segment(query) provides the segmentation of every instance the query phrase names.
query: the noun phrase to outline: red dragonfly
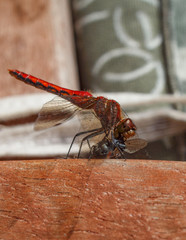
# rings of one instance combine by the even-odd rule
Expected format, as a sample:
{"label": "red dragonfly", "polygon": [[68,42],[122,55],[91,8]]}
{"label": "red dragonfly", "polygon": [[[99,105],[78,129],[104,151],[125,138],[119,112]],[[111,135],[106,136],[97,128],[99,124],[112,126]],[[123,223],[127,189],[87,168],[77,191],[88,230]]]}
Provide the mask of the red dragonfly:
{"label": "red dragonfly", "polygon": [[[78,159],[80,157],[81,149],[84,142],[87,141],[90,149],[90,157],[97,155],[117,156],[118,153],[121,157],[125,157],[123,152],[133,153],[145,147],[148,143],[143,139],[133,137],[136,136],[136,127],[132,120],[121,109],[119,103],[114,100],[110,100],[102,96],[95,97],[90,93],[86,91],[76,91],[60,87],[43,80],[19,71],[17,70],[9,70],[9,72],[12,76],[25,83],[59,96],[43,105],[35,124],[35,129],[38,130],[43,129],[57,125],[72,117],[79,112],[86,116],[87,113],[91,113],[95,122],[98,121],[100,126],[76,134],[73,139],[66,157],[68,158],[70,151],[75,140],[79,135],[87,134],[81,141],[78,155]],[[89,141],[89,140],[97,136],[103,136],[102,140],[97,141],[97,143],[91,147]]]}

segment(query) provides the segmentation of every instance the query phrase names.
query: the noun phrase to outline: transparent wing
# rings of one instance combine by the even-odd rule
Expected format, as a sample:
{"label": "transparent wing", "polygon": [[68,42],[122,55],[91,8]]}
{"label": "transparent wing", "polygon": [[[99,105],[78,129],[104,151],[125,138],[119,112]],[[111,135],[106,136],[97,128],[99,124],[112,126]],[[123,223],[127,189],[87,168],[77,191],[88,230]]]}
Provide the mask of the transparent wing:
{"label": "transparent wing", "polygon": [[57,96],[58,97],[56,97],[50,101],[44,104],[39,114],[34,126],[35,130],[40,130],[52,127],[53,126],[60,124],[67,120],[77,113],[77,111],[78,111],[82,110],[68,101],[64,99]]}
{"label": "transparent wing", "polygon": [[130,139],[126,141],[125,142],[126,147],[124,151],[128,153],[134,153],[141,149],[142,149],[147,146],[147,141],[143,139],[137,138],[133,138],[135,139]]}
{"label": "transparent wing", "polygon": [[84,110],[81,111],[80,113],[79,111],[77,116],[78,116],[80,123],[81,121],[82,128],[84,131],[97,128],[101,128],[102,127],[101,124],[100,120],[98,119],[94,113],[95,112],[91,109],[88,109]]}
{"label": "transparent wing", "polygon": [[[83,109],[76,106],[72,103],[67,100],[64,99],[57,96],[58,97],[56,97],[50,101],[44,104],[39,114],[34,126],[35,130],[41,130],[45,129],[61,124],[65,121],[71,119],[76,113],[78,117],[73,119],[76,120],[71,122],[73,130],[75,126],[77,132],[86,132],[87,130],[87,135],[86,133],[80,136],[79,141],[78,139],[79,143],[85,136],[89,135],[88,131],[92,130],[93,129],[97,129],[102,127],[100,121],[95,115],[93,110],[91,109]],[[97,143],[103,139],[104,135],[105,134],[99,134],[99,135],[92,137],[88,140],[91,147]]]}
{"label": "transparent wing", "polygon": [[[79,111],[77,115],[81,125],[81,130],[79,131],[88,131],[92,129],[97,129],[102,127],[100,120],[96,117],[93,110],[86,109],[86,110]],[[90,139],[89,140],[90,144],[92,145],[98,142],[103,138],[105,134],[100,134]]]}

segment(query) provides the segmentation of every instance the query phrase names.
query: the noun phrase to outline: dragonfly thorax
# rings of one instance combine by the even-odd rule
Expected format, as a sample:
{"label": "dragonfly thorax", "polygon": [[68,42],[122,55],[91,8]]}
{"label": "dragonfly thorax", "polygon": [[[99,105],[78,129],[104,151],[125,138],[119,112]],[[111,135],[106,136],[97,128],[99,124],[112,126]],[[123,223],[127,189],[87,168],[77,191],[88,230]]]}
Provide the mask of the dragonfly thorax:
{"label": "dragonfly thorax", "polygon": [[118,140],[122,140],[125,141],[129,138],[135,135],[136,127],[130,118],[125,118],[127,119],[121,119],[117,124],[114,129],[114,138]]}

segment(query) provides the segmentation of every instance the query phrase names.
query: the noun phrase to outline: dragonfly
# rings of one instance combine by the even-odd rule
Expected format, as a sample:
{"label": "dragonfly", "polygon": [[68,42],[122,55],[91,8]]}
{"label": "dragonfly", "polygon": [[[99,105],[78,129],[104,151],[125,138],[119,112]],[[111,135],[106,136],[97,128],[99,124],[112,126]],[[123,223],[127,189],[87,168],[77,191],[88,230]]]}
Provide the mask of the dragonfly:
{"label": "dragonfly", "polygon": [[[134,123],[122,109],[120,105],[117,101],[108,99],[102,96],[94,97],[90,92],[67,89],[53,84],[46,81],[25,73],[18,70],[8,70],[11,76],[25,83],[48,92],[57,95],[54,99],[44,104],[35,123],[35,130],[39,130],[44,129],[58,125],[73,117],[78,113],[82,113],[85,119],[90,114],[93,121],[99,122],[99,127],[95,124],[91,124],[91,129],[80,132],[77,133],[74,137],[69,148],[66,158],[68,158],[72,147],[77,137],[84,135],[86,136],[82,138],[80,145],[78,155],[77,157],[80,158],[81,150],[84,142],[87,142],[90,149],[90,153],[89,158],[96,155],[105,155],[108,157],[119,156],[125,159],[124,152],[133,153],[147,146],[147,141],[137,137],[136,131],[137,129]],[[98,140],[92,147],[89,141],[98,136],[103,138]]]}

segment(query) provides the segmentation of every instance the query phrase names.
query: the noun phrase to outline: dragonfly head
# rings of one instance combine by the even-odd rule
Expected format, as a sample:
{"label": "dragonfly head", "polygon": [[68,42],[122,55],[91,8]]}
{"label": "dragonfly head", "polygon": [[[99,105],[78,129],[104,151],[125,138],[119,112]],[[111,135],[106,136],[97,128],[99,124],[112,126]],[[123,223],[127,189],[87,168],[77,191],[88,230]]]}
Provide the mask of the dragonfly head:
{"label": "dragonfly head", "polygon": [[114,129],[114,138],[120,140],[126,141],[129,138],[135,135],[136,127],[130,118],[125,118],[127,119],[121,119],[117,124]]}

